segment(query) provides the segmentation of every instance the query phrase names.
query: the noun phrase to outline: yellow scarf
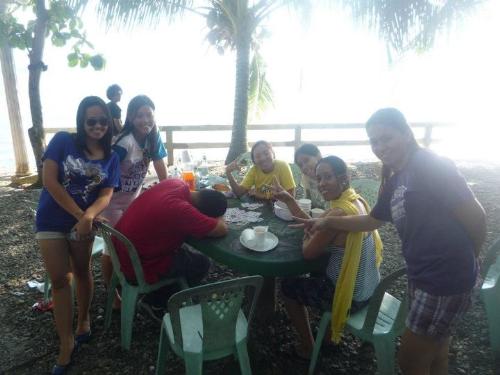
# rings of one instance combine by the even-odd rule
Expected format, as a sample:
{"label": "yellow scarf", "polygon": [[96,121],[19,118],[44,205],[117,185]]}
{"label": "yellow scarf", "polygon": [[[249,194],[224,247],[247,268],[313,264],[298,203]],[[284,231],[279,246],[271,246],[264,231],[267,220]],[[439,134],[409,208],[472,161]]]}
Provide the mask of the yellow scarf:
{"label": "yellow scarf", "polygon": [[[358,270],[364,236],[364,232],[348,232],[340,274],[337,281],[332,305],[331,334],[331,338],[336,344],[340,341],[344,327],[347,321],[349,311],[351,306],[355,283]],[[330,207],[341,209],[348,215],[359,215],[358,207],[353,203],[359,199],[363,204],[368,213],[370,208],[367,202],[351,188],[343,192],[339,198],[330,202]],[[376,251],[376,264],[378,268],[382,260],[382,250],[383,246],[377,230],[373,230],[372,234],[374,238]]]}

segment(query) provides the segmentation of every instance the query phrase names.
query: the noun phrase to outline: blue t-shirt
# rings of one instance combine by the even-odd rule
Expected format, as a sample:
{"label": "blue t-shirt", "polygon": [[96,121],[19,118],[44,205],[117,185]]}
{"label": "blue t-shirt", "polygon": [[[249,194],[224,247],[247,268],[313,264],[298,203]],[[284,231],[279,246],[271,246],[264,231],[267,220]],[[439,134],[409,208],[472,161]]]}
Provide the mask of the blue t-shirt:
{"label": "blue t-shirt", "polygon": [[[84,154],[77,149],[73,135],[66,132],[58,132],[51,140],[41,160],[51,159],[58,164],[58,181],[82,210],[86,209],[94,203],[97,198],[101,188],[114,187],[119,185],[119,157],[113,151],[108,159],[90,160]],[[56,202],[47,190],[43,188],[40,198],[36,216],[36,231],[46,231],[69,232],[76,223],[76,219]]]}
{"label": "blue t-shirt", "polygon": [[404,168],[389,179],[370,215],[377,219],[394,223],[402,242],[402,251],[407,264],[409,282],[428,293],[439,296],[463,293],[470,290],[474,285],[477,273],[473,242],[463,226],[453,215],[453,210],[464,202],[474,199],[474,195],[453,162],[424,149],[419,149],[412,155]]}
{"label": "blue t-shirt", "polygon": [[117,153],[120,159],[121,181],[120,191],[127,193],[138,194],[148,170],[150,161],[162,159],[167,156],[167,153],[161,139],[160,135],[158,134],[152,153],[148,152],[150,148],[147,137],[145,144],[139,144],[131,132],[123,137],[119,138],[113,146],[113,150]]}

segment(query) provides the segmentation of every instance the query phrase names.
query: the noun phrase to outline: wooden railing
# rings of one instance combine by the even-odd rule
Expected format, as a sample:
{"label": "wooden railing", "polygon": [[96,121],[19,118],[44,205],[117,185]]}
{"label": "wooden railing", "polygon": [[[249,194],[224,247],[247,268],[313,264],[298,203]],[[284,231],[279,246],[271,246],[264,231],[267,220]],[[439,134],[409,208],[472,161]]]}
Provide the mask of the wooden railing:
{"label": "wooden railing", "polygon": [[[166,133],[166,147],[168,154],[168,165],[174,164],[174,149],[197,149],[220,148],[229,148],[230,142],[174,142],[174,133],[183,132],[231,131],[232,125],[184,125],[182,126],[160,126],[158,131]],[[251,131],[290,130],[294,130],[294,135],[293,139],[285,141],[272,141],[273,146],[280,147],[291,147],[298,148],[302,143],[302,130],[327,130],[350,129],[362,129],[366,126],[360,123],[340,124],[319,124],[272,124],[248,125],[247,129]],[[424,133],[423,137],[417,139],[423,146],[427,147],[433,142],[432,135],[433,128],[446,126],[450,125],[446,123],[413,123],[411,128],[424,128]],[[369,145],[368,139],[360,140],[326,140],[307,140],[308,143],[312,143],[318,146],[340,146]],[[58,131],[74,131],[74,129],[64,128],[48,128],[44,130],[48,133],[55,133]],[[263,135],[260,139],[267,139]],[[248,143],[252,146],[252,141]]]}

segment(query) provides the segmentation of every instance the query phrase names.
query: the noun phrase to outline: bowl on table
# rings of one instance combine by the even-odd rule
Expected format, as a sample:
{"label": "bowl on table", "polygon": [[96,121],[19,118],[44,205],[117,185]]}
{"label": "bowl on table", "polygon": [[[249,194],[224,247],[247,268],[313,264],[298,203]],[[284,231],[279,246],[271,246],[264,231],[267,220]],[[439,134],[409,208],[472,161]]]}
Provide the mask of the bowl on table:
{"label": "bowl on table", "polygon": [[276,216],[283,220],[288,221],[292,221],[293,219],[292,214],[288,208],[286,204],[280,201],[278,201],[274,203],[274,212]]}
{"label": "bowl on table", "polygon": [[311,210],[311,217],[314,218],[318,218],[322,216],[324,214],[325,210],[321,208],[314,208],[312,209]]}
{"label": "bowl on table", "polygon": [[226,184],[220,183],[215,183],[217,184],[213,184],[212,187],[213,189],[218,191],[221,192],[227,192],[231,190]]}

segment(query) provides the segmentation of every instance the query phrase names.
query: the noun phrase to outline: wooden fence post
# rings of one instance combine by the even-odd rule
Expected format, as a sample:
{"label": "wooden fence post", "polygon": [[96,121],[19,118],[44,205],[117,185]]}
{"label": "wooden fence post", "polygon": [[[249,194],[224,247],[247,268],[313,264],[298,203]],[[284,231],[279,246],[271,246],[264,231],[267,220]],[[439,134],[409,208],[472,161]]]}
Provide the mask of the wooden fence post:
{"label": "wooden fence post", "polygon": [[301,144],[301,129],[300,125],[295,127],[294,147],[296,151],[300,146]]}
{"label": "wooden fence post", "polygon": [[174,164],[174,157],[173,138],[173,132],[171,129],[167,129],[166,132],[166,138],[167,158],[167,165],[170,166]]}

